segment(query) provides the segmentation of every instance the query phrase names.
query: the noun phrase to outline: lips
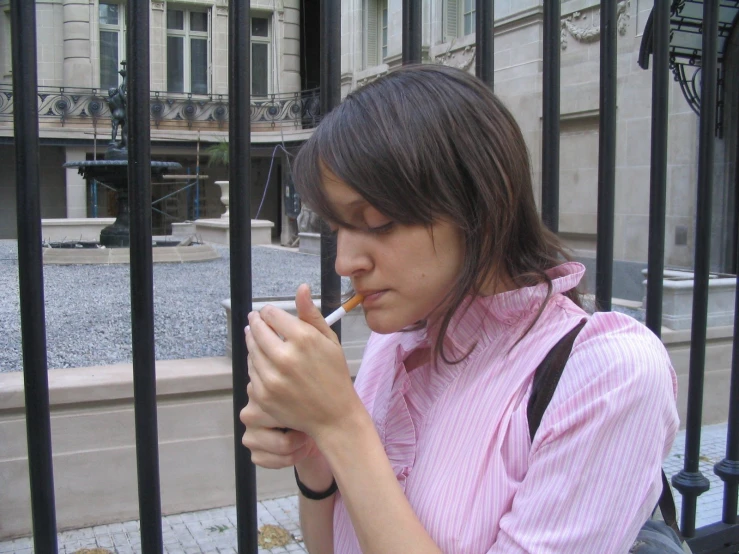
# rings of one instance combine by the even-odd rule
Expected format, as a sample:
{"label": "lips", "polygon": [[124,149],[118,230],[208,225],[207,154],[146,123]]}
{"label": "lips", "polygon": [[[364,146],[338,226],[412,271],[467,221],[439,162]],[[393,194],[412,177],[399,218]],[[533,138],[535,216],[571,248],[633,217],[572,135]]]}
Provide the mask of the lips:
{"label": "lips", "polygon": [[377,302],[387,292],[387,288],[383,290],[369,290],[357,291],[358,293],[363,295],[364,299],[362,303],[363,308],[366,308]]}

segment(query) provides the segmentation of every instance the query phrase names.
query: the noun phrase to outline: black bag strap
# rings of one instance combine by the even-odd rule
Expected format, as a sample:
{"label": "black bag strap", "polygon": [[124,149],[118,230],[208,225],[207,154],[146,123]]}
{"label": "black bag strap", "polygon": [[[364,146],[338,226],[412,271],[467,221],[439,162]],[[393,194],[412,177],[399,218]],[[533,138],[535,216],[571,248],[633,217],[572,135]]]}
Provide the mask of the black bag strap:
{"label": "black bag strap", "polygon": [[583,319],[562,338],[554,346],[547,354],[535,371],[530,398],[528,404],[527,413],[529,432],[532,442],[538,429],[544,414],[553,396],[562,374],[577,336],[585,324],[587,320]]}
{"label": "black bag strap", "polygon": [[[583,319],[562,338],[554,346],[547,354],[535,371],[531,394],[527,409],[527,415],[530,437],[532,441],[540,425],[543,416],[554,394],[571,352],[575,339],[584,326],[587,320]],[[676,532],[682,542],[683,538],[676,521],[676,509],[674,499],[665,473],[662,470],[662,479],[663,487],[661,496],[658,503],[664,522]]]}

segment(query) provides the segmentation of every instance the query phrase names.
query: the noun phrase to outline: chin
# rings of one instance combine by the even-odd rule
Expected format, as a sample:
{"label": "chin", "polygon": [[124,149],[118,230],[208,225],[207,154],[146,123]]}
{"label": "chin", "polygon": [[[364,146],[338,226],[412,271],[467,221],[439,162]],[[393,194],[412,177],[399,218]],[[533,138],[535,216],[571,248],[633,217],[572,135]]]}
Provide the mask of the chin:
{"label": "chin", "polygon": [[380,314],[375,314],[371,313],[365,313],[365,318],[367,325],[371,331],[380,334],[389,334],[397,332],[404,328],[404,325],[399,325],[397,321],[393,321],[393,318],[382,317]]}
{"label": "chin", "polygon": [[389,334],[399,332],[417,323],[417,321],[413,320],[407,321],[397,317],[393,317],[389,314],[384,314],[372,311],[365,312],[365,320],[370,330],[379,334]]}

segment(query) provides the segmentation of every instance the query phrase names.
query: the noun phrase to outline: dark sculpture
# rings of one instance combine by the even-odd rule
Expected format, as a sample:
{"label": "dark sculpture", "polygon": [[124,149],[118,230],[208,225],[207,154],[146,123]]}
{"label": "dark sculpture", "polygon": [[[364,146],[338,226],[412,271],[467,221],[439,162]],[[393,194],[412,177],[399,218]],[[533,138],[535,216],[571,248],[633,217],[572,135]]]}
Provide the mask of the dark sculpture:
{"label": "dark sculpture", "polygon": [[[101,231],[100,244],[107,247],[128,247],[130,243],[129,238],[128,177],[127,96],[126,62],[122,61],[122,68],[119,72],[124,79],[119,87],[110,89],[108,101],[111,114],[112,138],[106,151],[105,160],[96,160],[65,163],[63,167],[77,167],[80,173],[87,179],[94,179],[117,191],[117,216],[115,222]],[[171,169],[181,168],[180,163],[151,161],[152,177],[160,178]],[[116,140],[119,128],[121,132],[121,141]]]}
{"label": "dark sculpture", "polygon": [[[127,148],[127,105],[126,92],[127,90],[126,61],[121,62],[122,68],[119,72],[123,79],[122,84],[117,88],[113,87],[109,89],[109,95],[108,102],[111,114],[112,128],[112,133],[110,147],[120,150]],[[116,142],[119,126],[121,129],[121,140]]]}

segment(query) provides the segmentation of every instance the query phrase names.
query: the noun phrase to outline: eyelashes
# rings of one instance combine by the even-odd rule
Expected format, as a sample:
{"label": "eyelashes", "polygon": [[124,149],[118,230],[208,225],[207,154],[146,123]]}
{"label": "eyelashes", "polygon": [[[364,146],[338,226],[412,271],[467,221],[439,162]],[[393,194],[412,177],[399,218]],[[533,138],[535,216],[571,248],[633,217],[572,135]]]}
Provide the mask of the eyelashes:
{"label": "eyelashes", "polygon": [[344,229],[362,232],[373,235],[379,235],[386,234],[393,230],[395,226],[395,222],[391,221],[382,225],[372,227],[366,226],[362,227],[345,224],[338,225],[334,224],[329,224],[329,230],[333,238],[337,236],[339,229]]}
{"label": "eyelashes", "polygon": [[391,221],[385,224],[378,226],[374,227],[370,227],[366,230],[372,234],[385,234],[391,231],[394,227],[395,223]]}

